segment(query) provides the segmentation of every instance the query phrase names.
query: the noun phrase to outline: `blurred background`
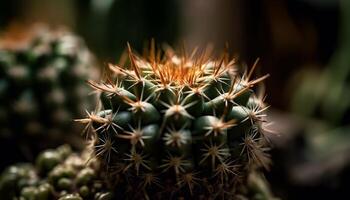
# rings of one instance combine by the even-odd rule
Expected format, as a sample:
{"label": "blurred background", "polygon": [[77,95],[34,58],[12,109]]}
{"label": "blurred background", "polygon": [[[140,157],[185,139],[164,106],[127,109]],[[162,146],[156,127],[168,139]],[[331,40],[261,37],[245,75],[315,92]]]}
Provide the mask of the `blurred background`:
{"label": "blurred background", "polygon": [[[350,1],[345,0],[188,0],[43,0],[1,0],[0,9],[0,39],[15,33],[8,30],[25,31],[34,23],[40,22],[51,28],[64,27],[79,37],[91,52],[98,67],[103,68],[108,62],[117,63],[128,41],[138,52],[142,52],[145,45],[153,37],[158,44],[166,44],[178,46],[183,43],[190,49],[196,46],[203,47],[212,43],[215,52],[221,52],[227,44],[230,52],[242,62],[250,67],[258,57],[260,62],[257,72],[261,74],[270,73],[270,77],[266,82],[267,101],[271,106],[269,118],[274,122],[272,127],[278,134],[271,136],[271,141],[274,146],[272,157],[274,164],[270,172],[266,175],[275,194],[283,199],[344,199],[350,186],[350,91]],[[1,162],[7,163],[11,161],[2,158]],[[26,159],[24,156],[15,159]]]}

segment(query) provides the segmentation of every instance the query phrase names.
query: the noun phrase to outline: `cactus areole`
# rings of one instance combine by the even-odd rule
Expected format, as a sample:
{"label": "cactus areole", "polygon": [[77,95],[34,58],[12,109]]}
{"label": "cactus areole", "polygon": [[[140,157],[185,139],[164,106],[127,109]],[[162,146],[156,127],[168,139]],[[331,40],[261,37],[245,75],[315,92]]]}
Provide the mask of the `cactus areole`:
{"label": "cactus areole", "polygon": [[99,83],[90,81],[89,83],[96,91],[100,92],[101,100],[100,104],[94,112],[88,112],[87,118],[77,120],[87,125],[86,130],[93,134],[88,135],[94,150],[94,158],[98,159],[108,173],[108,177],[115,188],[116,193],[125,198],[148,199],[181,198],[234,198],[240,191],[250,170],[261,168],[267,168],[269,164],[269,157],[266,152],[268,145],[263,128],[266,121],[264,112],[267,108],[260,96],[255,94],[254,86],[266,79],[268,75],[252,80],[255,63],[251,70],[241,73],[236,63],[225,54],[217,59],[213,58],[206,50],[199,54],[196,50],[190,55],[183,52],[179,56],[170,48],[164,51],[156,50],[153,42],[147,54],[142,57],[133,52],[128,44],[128,59],[120,65],[109,65],[110,75],[106,80]]}

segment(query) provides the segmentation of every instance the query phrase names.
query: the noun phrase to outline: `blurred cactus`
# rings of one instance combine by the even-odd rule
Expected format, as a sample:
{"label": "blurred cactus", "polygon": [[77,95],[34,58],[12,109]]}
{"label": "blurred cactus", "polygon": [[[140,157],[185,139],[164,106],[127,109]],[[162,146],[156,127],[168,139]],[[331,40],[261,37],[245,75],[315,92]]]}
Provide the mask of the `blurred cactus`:
{"label": "blurred cactus", "polygon": [[[114,191],[105,177],[106,171],[102,168],[100,168],[98,162],[89,160],[90,152],[88,148],[80,154],[74,153],[68,145],[64,145],[54,149],[49,149],[42,152],[37,158],[35,164],[25,163],[21,163],[10,166],[3,171],[0,176],[0,199],[39,200],[101,200],[124,199],[127,197],[121,196],[116,196]],[[278,200],[271,195],[269,186],[263,176],[254,170],[247,178],[246,187],[240,187],[240,194],[235,195],[235,199],[244,200]]]}
{"label": "blurred cactus", "polygon": [[37,157],[35,165],[29,164],[17,164],[9,167],[3,171],[0,177],[0,199],[7,199],[34,200],[50,200],[54,199],[65,200],[83,200],[81,199],[107,200],[112,198],[112,193],[108,192],[107,187],[99,177],[97,164],[92,162],[87,163],[89,153],[84,151],[81,155],[73,153],[69,146],[61,146],[56,149],[48,150],[43,152]]}
{"label": "blurred cactus", "polygon": [[31,135],[50,137],[57,138],[60,134],[72,131],[73,127],[71,122],[73,118],[81,116],[85,109],[89,107],[93,101],[92,97],[88,97],[89,89],[85,84],[85,80],[90,79],[97,75],[93,67],[93,58],[81,39],[64,30],[51,30],[46,27],[40,26],[36,26],[29,30],[22,31],[26,28],[14,28],[0,37],[0,98],[1,102],[0,109],[0,134],[2,138],[13,137],[17,134],[20,137]]}
{"label": "blurred cactus", "polygon": [[153,42],[149,51],[144,57],[137,56],[128,45],[128,52],[129,60],[122,62],[121,66],[109,65],[112,75],[105,81],[98,83],[92,81],[88,82],[93,88],[101,93],[101,104],[95,112],[90,112],[86,119],[76,120],[86,124],[87,138],[91,138],[91,143],[96,157],[110,174],[110,180],[116,192],[120,197],[136,199],[191,198],[208,199],[225,198],[235,198],[246,185],[249,172],[256,169],[269,167],[268,145],[265,135],[265,116],[264,112],[267,108],[261,95],[257,96],[252,87],[264,80],[268,75],[263,76],[255,80],[251,80],[256,63],[249,72],[241,73],[234,60],[229,60],[227,53],[218,59],[212,59],[208,52],[197,53],[176,55],[172,49],[168,48],[165,52],[157,51]]}
{"label": "blurred cactus", "polygon": [[285,136],[275,140],[276,144],[275,152],[273,152],[276,172],[278,177],[275,184],[278,188],[284,182],[283,190],[285,190],[286,196],[291,199],[309,198],[340,199],[348,192],[342,188],[348,185],[348,181],[350,162],[349,152],[350,148],[349,122],[350,112],[350,103],[349,99],[350,85],[350,60],[348,55],[350,50],[350,1],[340,0],[340,34],[338,47],[332,56],[326,67],[322,70],[317,69],[310,66],[306,66],[293,77],[288,92],[291,97],[291,110],[294,115],[284,115],[276,112],[272,120],[276,121],[277,129]]}

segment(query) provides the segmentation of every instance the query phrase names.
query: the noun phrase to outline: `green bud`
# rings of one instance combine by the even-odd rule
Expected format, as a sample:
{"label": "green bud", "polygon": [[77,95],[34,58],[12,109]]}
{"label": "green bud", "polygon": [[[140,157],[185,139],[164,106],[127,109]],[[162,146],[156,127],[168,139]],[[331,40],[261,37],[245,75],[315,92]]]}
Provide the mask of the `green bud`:
{"label": "green bud", "polygon": [[103,192],[105,193],[98,193],[95,195],[95,199],[98,200],[112,200],[113,198],[113,197],[112,193],[108,192]]}
{"label": "green bud", "polygon": [[50,198],[52,188],[51,187],[48,183],[47,183],[40,185],[38,188],[37,196],[37,200],[49,200]]}
{"label": "green bud", "polygon": [[40,154],[36,161],[36,166],[40,173],[46,173],[52,170],[55,166],[59,164],[61,160],[61,157],[56,151],[52,150],[48,150]]}
{"label": "green bud", "polygon": [[81,170],[78,174],[76,178],[76,184],[79,185],[86,185],[92,182],[95,177],[95,171],[93,169],[89,168],[84,168],[86,169]]}
{"label": "green bud", "polygon": [[68,194],[66,195],[65,195],[59,198],[58,200],[83,200],[83,198],[78,194]]}
{"label": "green bud", "polygon": [[84,198],[89,196],[90,192],[89,187],[85,185],[79,188],[79,194]]}
{"label": "green bud", "polygon": [[37,194],[38,192],[36,188],[34,187],[28,186],[30,187],[26,187],[21,190],[21,197],[25,199],[26,200],[36,200]]}
{"label": "green bud", "polygon": [[60,178],[57,183],[57,187],[61,190],[69,190],[72,185],[73,184],[71,179],[65,178]]}
{"label": "green bud", "polygon": [[[54,186],[58,186],[59,183],[57,182],[63,178],[67,178],[72,179],[75,175],[76,173],[74,169],[70,166],[59,166],[57,167],[49,173],[48,178],[48,179]],[[63,181],[63,185],[65,182],[66,181]]]}

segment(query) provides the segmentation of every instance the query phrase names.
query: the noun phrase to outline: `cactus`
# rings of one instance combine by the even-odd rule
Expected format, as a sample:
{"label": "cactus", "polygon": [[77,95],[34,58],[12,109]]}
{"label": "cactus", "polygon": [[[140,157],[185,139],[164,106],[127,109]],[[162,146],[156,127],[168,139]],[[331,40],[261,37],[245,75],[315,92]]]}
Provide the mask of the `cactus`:
{"label": "cactus", "polygon": [[80,200],[84,199],[107,200],[112,198],[112,193],[108,191],[107,187],[104,183],[103,179],[99,176],[97,163],[92,162],[87,163],[89,152],[86,151],[80,154],[74,153],[68,145],[64,145],[54,149],[45,150],[38,156],[34,165],[27,163],[13,165],[4,170],[0,177],[0,199],[7,199],[34,200],[49,200],[53,199],[66,200]]}
{"label": "cactus", "polygon": [[[8,167],[0,174],[0,199],[7,199],[34,200],[103,200],[122,199],[114,194],[113,189],[105,178],[106,172],[100,168],[98,162],[89,160],[91,149],[87,148],[81,153],[74,153],[69,145],[63,145],[55,149],[48,149],[39,154],[34,164],[28,163],[19,163]],[[235,197],[236,199],[243,200],[251,199],[256,200],[277,200],[271,193],[269,186],[263,176],[256,171],[252,171],[247,178],[247,186],[243,188]]]}
{"label": "cactus", "polygon": [[150,49],[145,57],[137,56],[128,44],[128,59],[119,66],[115,65],[109,65],[110,75],[106,80],[99,83],[92,81],[88,82],[96,91],[100,92],[101,102],[95,111],[89,112],[87,118],[76,120],[86,125],[86,133],[94,150],[94,158],[100,161],[101,165],[109,174],[110,181],[118,197],[135,199],[194,198],[198,199],[235,198],[246,185],[248,175],[250,171],[269,167],[268,143],[265,133],[265,116],[264,112],[268,107],[263,101],[263,96],[254,93],[254,86],[266,79],[268,75],[251,80],[256,63],[249,72],[241,70],[234,61],[225,53],[218,59],[213,58],[207,50],[200,53],[193,51],[190,56],[184,51],[178,55],[169,47],[164,52],[156,49],[153,41]]}
{"label": "cactus", "polygon": [[2,102],[0,106],[0,134],[2,138],[10,137],[18,134],[20,138],[26,135],[36,135],[41,137],[45,134],[55,137],[62,133],[71,132],[72,126],[72,119],[84,115],[84,109],[88,108],[89,104],[93,104],[92,99],[87,97],[89,89],[84,81],[94,77],[89,74],[96,75],[93,71],[93,58],[81,39],[64,30],[52,30],[43,26],[35,26],[24,32],[14,28],[3,34],[0,41],[0,101]]}

